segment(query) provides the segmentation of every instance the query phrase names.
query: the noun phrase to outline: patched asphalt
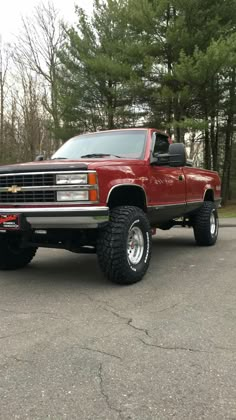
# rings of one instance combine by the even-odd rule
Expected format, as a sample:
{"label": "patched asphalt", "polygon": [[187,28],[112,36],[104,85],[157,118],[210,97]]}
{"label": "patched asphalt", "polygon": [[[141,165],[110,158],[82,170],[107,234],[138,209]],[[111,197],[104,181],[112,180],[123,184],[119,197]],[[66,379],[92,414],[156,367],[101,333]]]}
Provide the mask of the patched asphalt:
{"label": "patched asphalt", "polygon": [[92,255],[84,256],[56,250],[40,250],[30,266],[22,270],[0,273],[0,420],[21,419],[138,420],[161,419],[236,419],[236,227],[221,227],[218,243],[210,248],[196,247],[191,229],[173,229],[169,231],[158,231],[153,240],[153,254],[148,273],[141,283],[127,287],[116,286],[105,280],[98,267],[96,257]]}

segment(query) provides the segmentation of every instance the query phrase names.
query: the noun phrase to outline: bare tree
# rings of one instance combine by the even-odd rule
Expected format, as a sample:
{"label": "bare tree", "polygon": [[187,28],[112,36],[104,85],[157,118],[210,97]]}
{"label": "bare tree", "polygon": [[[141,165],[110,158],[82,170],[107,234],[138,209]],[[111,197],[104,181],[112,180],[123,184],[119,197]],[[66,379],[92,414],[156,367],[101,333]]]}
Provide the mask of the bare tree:
{"label": "bare tree", "polygon": [[48,1],[48,4],[40,3],[35,9],[33,17],[22,19],[23,26],[23,30],[18,39],[15,50],[15,59],[23,64],[32,72],[37,74],[40,78],[42,82],[42,88],[44,93],[43,98],[43,105],[52,118],[54,133],[57,135],[60,123],[60,117],[58,99],[58,79],[57,72],[59,64],[58,53],[63,43],[64,35],[58,12],[52,3]]}
{"label": "bare tree", "polygon": [[2,40],[0,35],[0,147],[2,150],[3,142],[3,119],[4,107],[3,92],[4,88],[3,73],[2,53]]}
{"label": "bare tree", "polygon": [[4,147],[4,124],[5,104],[6,88],[7,90],[6,83],[7,75],[9,63],[10,55],[9,51],[4,49],[3,46],[1,36],[0,34],[0,146],[1,156],[0,160],[3,159]]}

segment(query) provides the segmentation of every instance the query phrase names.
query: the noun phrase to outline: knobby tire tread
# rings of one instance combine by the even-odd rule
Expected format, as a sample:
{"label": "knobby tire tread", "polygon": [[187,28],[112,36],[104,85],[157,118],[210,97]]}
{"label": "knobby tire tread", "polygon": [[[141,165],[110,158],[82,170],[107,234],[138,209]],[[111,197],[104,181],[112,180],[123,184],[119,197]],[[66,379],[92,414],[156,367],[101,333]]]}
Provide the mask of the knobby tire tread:
{"label": "knobby tire tread", "polygon": [[[113,282],[120,284],[132,284],[142,279],[147,270],[151,255],[151,238],[149,222],[144,212],[140,208],[132,206],[122,206],[111,210],[110,221],[103,229],[98,240],[97,253],[100,266],[106,277]],[[149,231],[149,247],[150,249],[147,261],[138,273],[132,273],[124,256],[124,251],[122,244],[126,246],[127,239],[125,227],[127,223],[131,219],[135,220],[135,218],[140,218],[145,225],[146,230]]]}
{"label": "knobby tire tread", "polygon": [[217,235],[214,239],[210,232],[210,217],[213,210],[215,210],[216,217],[218,218],[217,210],[214,203],[210,201],[205,201],[203,205],[200,210],[199,210],[195,216],[194,221],[194,233],[195,239],[197,244],[201,246],[209,246],[214,245],[217,239]]}
{"label": "knobby tire tread", "polygon": [[13,252],[8,248],[4,242],[5,241],[1,241],[0,244],[0,269],[3,270],[13,270],[25,267],[27,265],[31,262],[35,255],[37,251],[37,248],[22,248],[18,254]]}

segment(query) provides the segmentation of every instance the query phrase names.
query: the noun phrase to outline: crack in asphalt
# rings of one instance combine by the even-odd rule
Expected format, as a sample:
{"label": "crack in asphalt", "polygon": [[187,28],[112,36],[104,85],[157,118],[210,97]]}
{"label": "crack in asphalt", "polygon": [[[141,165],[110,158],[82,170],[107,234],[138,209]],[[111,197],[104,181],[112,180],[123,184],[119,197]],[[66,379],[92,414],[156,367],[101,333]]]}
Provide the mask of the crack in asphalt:
{"label": "crack in asphalt", "polygon": [[[112,314],[118,318],[126,321],[127,325],[136,330],[141,332],[145,333],[145,335],[151,338],[151,336],[148,329],[146,328],[137,327],[137,326],[133,324],[133,318],[131,318],[121,315],[117,312],[116,312],[112,306],[107,304],[107,306],[109,306],[112,308],[110,309],[104,306],[102,309]],[[178,306],[182,302],[178,302],[168,307],[162,309],[157,312],[160,313],[174,308]]]}
{"label": "crack in asphalt", "polygon": [[115,358],[119,360],[123,360],[122,359],[121,357],[114,354],[110,353],[100,350],[87,347],[78,346],[78,348],[82,349],[83,350],[94,352],[109,356]]}
{"label": "crack in asphalt", "polygon": [[134,329],[145,333],[147,335],[145,336],[151,337],[148,330],[146,329],[140,328],[136,326],[133,324],[131,323],[133,322],[132,317],[130,320],[129,318],[128,325]]}
{"label": "crack in asphalt", "polygon": [[180,305],[181,303],[182,302],[177,302],[179,303],[176,303],[168,307],[162,309],[157,312],[160,313],[174,308]]}
{"label": "crack in asphalt", "polygon": [[91,296],[89,293],[85,292],[80,292],[80,296],[84,296],[91,302],[100,304],[108,306],[112,306],[108,304],[110,303],[109,302],[102,300],[96,298]]}
{"label": "crack in asphalt", "polygon": [[186,347],[181,347],[177,346],[171,347],[173,346],[168,346],[160,345],[156,344],[148,343],[145,341],[139,338],[139,342],[140,341],[147,346],[154,347],[160,349],[166,350],[183,351],[191,352],[204,353],[212,353],[209,351],[203,350],[190,348]]}
{"label": "crack in asphalt", "polygon": [[122,418],[122,411],[119,409],[118,409],[111,404],[110,399],[108,395],[105,391],[104,387],[103,372],[103,366],[101,362],[99,365],[98,375],[99,381],[99,386],[101,394],[105,400],[107,407],[111,410],[117,413],[120,416],[117,418]]}
{"label": "crack in asphalt", "polygon": [[44,329],[42,328],[37,328],[39,329],[30,330],[26,330],[19,332],[13,333],[8,335],[2,336],[0,336],[0,340],[3,339],[5,339],[13,337],[20,335],[21,335],[34,332]]}
{"label": "crack in asphalt", "polygon": [[31,364],[34,362],[31,360],[23,359],[13,355],[12,356],[2,355],[8,359],[12,359],[18,362],[27,363]]}
{"label": "crack in asphalt", "polygon": [[138,327],[133,324],[133,318],[131,318],[121,315],[114,310],[114,307],[113,309],[109,309],[104,307],[103,309],[108,312],[111,313],[118,318],[126,321],[126,324],[130,327],[138,331],[145,333],[146,336],[151,337],[148,330],[147,329]]}
{"label": "crack in asphalt", "polygon": [[35,314],[44,315],[50,315],[50,318],[54,319],[65,320],[69,322],[73,321],[69,319],[64,317],[58,316],[55,314],[51,312],[41,311],[30,311],[26,312],[22,311],[8,310],[9,309],[0,308],[0,311],[3,312],[8,313],[12,313],[18,315],[31,315]]}
{"label": "crack in asphalt", "polygon": [[119,314],[119,313],[114,310],[114,308],[110,307],[113,309],[109,309],[105,307],[102,308],[102,309],[112,314],[118,318],[124,320],[128,322],[126,323],[131,322],[132,322],[132,318],[127,317]]}
{"label": "crack in asphalt", "polygon": [[[172,347],[173,346],[167,346],[150,343],[148,343],[142,339],[140,337],[139,340],[140,341],[147,346],[154,347],[160,349],[166,350],[183,351],[190,352],[201,353],[214,354],[214,351],[208,350],[204,350],[191,348],[185,347],[176,346]],[[228,351],[232,353],[236,353],[236,349],[231,349],[227,347],[224,347],[216,346],[213,348],[217,350]]]}
{"label": "crack in asphalt", "polygon": [[232,349],[228,347],[218,346],[214,346],[214,348],[219,350],[228,351],[234,353],[236,352],[236,349],[234,348],[232,348]]}

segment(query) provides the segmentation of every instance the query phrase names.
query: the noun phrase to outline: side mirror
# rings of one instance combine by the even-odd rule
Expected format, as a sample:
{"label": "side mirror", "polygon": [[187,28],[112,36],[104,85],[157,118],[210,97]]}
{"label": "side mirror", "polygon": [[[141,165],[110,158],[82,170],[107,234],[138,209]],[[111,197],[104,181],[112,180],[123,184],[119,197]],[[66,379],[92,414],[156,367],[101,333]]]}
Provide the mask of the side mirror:
{"label": "side mirror", "polygon": [[185,146],[183,143],[176,143],[174,144],[170,144],[168,153],[154,153],[151,157],[150,163],[159,166],[181,167],[184,166],[188,165]]}
{"label": "side mirror", "polygon": [[153,153],[151,157],[151,164],[155,165],[160,166],[168,165],[169,163],[169,153]]}
{"label": "side mirror", "polygon": [[182,143],[176,143],[174,144],[170,144],[169,151],[169,165],[172,167],[179,167],[186,166],[187,162],[187,159],[185,145]]}
{"label": "side mirror", "polygon": [[35,161],[43,161],[44,159],[44,155],[38,155],[37,157],[36,155]]}

